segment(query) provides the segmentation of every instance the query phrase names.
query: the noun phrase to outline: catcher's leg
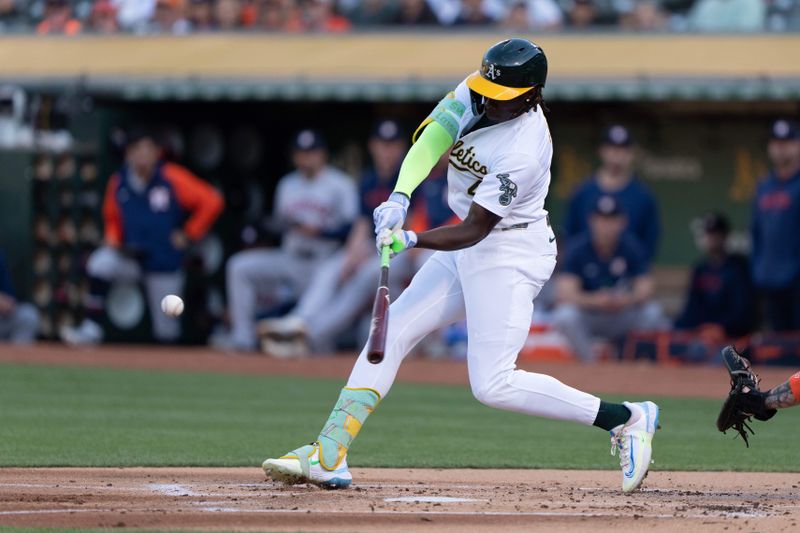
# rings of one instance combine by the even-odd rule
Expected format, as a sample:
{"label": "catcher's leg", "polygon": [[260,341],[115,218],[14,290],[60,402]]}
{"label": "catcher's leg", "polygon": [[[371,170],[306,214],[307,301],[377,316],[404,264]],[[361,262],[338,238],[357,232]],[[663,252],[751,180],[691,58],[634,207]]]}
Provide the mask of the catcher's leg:
{"label": "catcher's leg", "polygon": [[366,350],[362,351],[353,370],[316,442],[299,448],[277,459],[267,459],[262,465],[266,473],[275,480],[292,483],[311,482],[327,488],[347,487],[352,479],[347,467],[346,454],[369,414],[375,409],[380,399],[388,393],[401,363],[407,354],[422,338],[433,330],[461,319],[464,315],[463,297],[460,284],[453,265],[452,253],[437,253],[422,267],[406,290],[390,307],[385,357],[382,363],[374,365],[366,361]]}

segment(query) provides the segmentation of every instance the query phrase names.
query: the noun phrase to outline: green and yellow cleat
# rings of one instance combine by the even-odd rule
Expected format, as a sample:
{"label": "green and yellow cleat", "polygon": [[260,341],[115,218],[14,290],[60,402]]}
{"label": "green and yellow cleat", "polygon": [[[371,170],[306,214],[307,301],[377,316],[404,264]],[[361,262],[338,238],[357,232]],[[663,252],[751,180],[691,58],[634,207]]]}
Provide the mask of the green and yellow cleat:
{"label": "green and yellow cleat", "polygon": [[262,467],[268,477],[275,481],[287,484],[310,483],[328,489],[348,488],[352,482],[352,477],[347,467],[346,458],[343,458],[335,470],[327,470],[320,464],[318,443],[313,443],[301,447],[277,459],[268,459],[263,462]]}

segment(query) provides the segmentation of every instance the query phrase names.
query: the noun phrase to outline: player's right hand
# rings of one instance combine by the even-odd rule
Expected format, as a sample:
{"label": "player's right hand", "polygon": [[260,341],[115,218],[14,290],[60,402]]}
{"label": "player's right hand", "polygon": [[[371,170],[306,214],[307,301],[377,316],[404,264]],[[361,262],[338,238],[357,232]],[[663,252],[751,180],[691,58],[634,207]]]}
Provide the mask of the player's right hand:
{"label": "player's right hand", "polygon": [[388,228],[381,231],[376,238],[376,246],[380,254],[384,246],[390,246],[390,257],[393,258],[400,253],[416,246],[417,242],[417,236],[415,232],[398,229],[393,230]]}
{"label": "player's right hand", "polygon": [[386,201],[379,205],[373,212],[373,218],[375,226],[375,232],[377,236],[383,229],[390,229],[401,228],[405,222],[410,201],[408,197],[401,193],[397,192],[393,192]]}

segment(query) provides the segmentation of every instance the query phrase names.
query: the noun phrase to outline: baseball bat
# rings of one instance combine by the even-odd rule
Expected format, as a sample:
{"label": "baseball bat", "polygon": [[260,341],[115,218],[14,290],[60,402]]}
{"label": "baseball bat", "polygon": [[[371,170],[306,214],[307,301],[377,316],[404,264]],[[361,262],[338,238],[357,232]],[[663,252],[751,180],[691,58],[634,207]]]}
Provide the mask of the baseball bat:
{"label": "baseball bat", "polygon": [[383,246],[381,253],[381,267],[380,280],[373,305],[371,327],[369,337],[367,343],[367,358],[370,363],[377,364],[383,362],[384,356],[389,315],[390,298],[388,284],[390,253],[390,246]]}

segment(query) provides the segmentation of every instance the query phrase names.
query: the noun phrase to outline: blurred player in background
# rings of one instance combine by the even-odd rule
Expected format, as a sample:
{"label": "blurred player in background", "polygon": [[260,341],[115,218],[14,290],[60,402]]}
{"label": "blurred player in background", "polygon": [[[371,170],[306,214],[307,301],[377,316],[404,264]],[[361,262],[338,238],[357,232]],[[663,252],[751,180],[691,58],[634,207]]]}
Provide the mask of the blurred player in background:
{"label": "blurred player in background", "polygon": [[[375,273],[379,270],[379,259],[374,252],[372,211],[392,192],[407,145],[400,124],[392,120],[383,120],[376,123],[368,142],[368,149],[373,164],[364,171],[359,184],[360,215],[353,225],[343,249],[320,265],[298,304],[286,317],[278,319],[266,319],[259,322],[258,330],[264,352],[281,357],[307,356],[309,348],[315,352],[329,352],[335,349],[336,337],[355,321],[359,313],[366,309],[374,296],[376,277]],[[410,262],[405,258],[393,265],[390,278],[393,293],[398,294],[404,281],[410,274]],[[298,339],[306,339],[310,346]]]}
{"label": "blurred player in background", "polygon": [[602,196],[596,200],[594,210],[589,220],[589,233],[583,233],[567,242],[563,267],[557,279],[557,296],[559,303],[553,317],[555,327],[567,337],[577,357],[585,362],[595,360],[591,342],[592,336],[620,342],[631,330],[649,330],[660,329],[666,326],[660,305],[653,300],[654,280],[650,274],[645,253],[637,240],[625,231],[626,217],[622,207],[614,196]]}
{"label": "blurred player in background", "polygon": [[577,188],[570,200],[564,224],[565,238],[568,240],[588,230],[589,219],[595,208],[598,199],[602,196],[611,196],[616,200],[627,218],[626,232],[635,237],[645,254],[645,260],[649,263],[656,254],[660,236],[660,226],[657,202],[650,190],[637,178],[633,170],[635,151],[632,137],[628,129],[621,125],[613,125],[604,131],[602,141],[598,151],[601,163],[595,174],[582,185]]}
{"label": "blurred player in background", "polygon": [[38,311],[32,304],[18,302],[11,277],[4,254],[0,251],[0,342],[9,341],[16,344],[26,344],[34,341],[38,333],[39,319]]}
{"label": "blurred player in background", "polygon": [[800,240],[797,235],[800,224],[800,128],[797,123],[787,119],[779,119],[772,124],[768,146],[768,154],[773,169],[758,186],[753,208],[752,229],[752,248],[753,278],[765,304],[767,320],[773,331],[800,331]]}
{"label": "blurred player in background", "polygon": [[[346,239],[358,214],[358,196],[356,187],[351,177],[328,164],[327,142],[319,132],[308,129],[299,132],[293,140],[292,159],[296,170],[283,177],[277,187],[273,217],[275,226],[283,232],[282,247],[275,249],[248,249],[233,255],[226,265],[226,277],[228,305],[232,331],[228,348],[251,351],[256,345],[255,319],[260,295],[268,292],[272,301],[280,300],[276,295],[284,287],[289,287],[293,301],[300,299],[318,274],[325,261],[338,252]],[[328,313],[325,308],[317,308],[313,313]]]}
{"label": "blurred player in background", "polygon": [[[262,464],[271,478],[291,483],[310,482],[332,488],[350,486],[352,479],[346,460],[349,447],[370,414],[390,390],[402,362],[417,343],[431,332],[466,318],[469,338],[467,360],[471,388],[476,399],[491,407],[599,427],[611,433],[612,454],[619,450],[623,492],[638,489],[650,465],[652,438],[658,425],[659,407],[652,402],[613,404],[568,386],[549,376],[516,369],[516,359],[529,333],[534,299],[555,268],[556,245],[544,205],[549,186],[552,142],[543,107],[542,93],[547,76],[547,61],[542,49],[525,39],[508,39],[490,47],[479,68],[445,96],[417,130],[416,142],[405,156],[394,192],[374,212],[378,249],[390,246],[394,256],[415,247],[436,251],[390,308],[384,359],[378,364],[369,363],[365,347],[316,441]],[[404,229],[411,195],[445,153],[449,153],[448,202],[462,222],[418,233]],[[480,421],[474,421],[474,438],[481,439]],[[396,428],[398,437],[414,427]],[[431,409],[447,408],[432,404]]]}
{"label": "blurred player in background", "polygon": [[728,253],[726,246],[731,227],[726,217],[712,212],[702,219],[702,232],[698,244],[704,256],[702,260],[695,265],[691,276],[686,304],[682,312],[675,322],[676,329],[695,330],[718,339],[743,336],[751,332],[754,326],[755,301],[747,257]]}
{"label": "blurred player in background", "polygon": [[131,282],[144,281],[154,337],[161,342],[175,342],[180,335],[180,322],[160,311],[160,301],[167,294],[182,295],[184,279],[183,264],[184,253],[191,244],[202,239],[223,210],[224,202],[221,195],[210,185],[179,165],[162,161],[162,150],[149,128],[135,127],[128,132],[125,150],[125,164],[109,179],[103,205],[105,232],[104,245],[92,253],[87,262],[86,270],[90,280],[89,295],[85,303],[87,316],[78,327],[64,327],[60,332],[61,339],[72,345],[95,344],[102,341],[104,334],[101,324],[105,308],[105,297],[111,283],[118,281]]}

